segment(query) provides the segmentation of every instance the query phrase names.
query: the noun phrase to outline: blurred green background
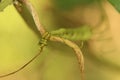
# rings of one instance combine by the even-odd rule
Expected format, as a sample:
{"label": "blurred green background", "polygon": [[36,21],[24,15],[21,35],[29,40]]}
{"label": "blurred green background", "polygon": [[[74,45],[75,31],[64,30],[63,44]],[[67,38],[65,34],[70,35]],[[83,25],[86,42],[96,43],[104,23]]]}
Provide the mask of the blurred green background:
{"label": "blurred green background", "polygon": [[[119,75],[120,73],[119,52],[118,43],[120,43],[115,40],[115,36],[117,37],[114,31],[116,30],[116,29],[107,25],[106,26],[106,21],[97,26],[99,28],[96,28],[96,26],[99,22],[101,19],[102,13],[101,8],[99,5],[100,2],[101,4],[101,0],[44,0],[38,1],[40,0],[31,0],[31,1],[38,13],[40,18],[41,22],[45,28],[49,31],[61,28],[63,27],[68,28],[73,27],[77,27],[84,24],[88,24],[92,26],[93,26],[94,32],[93,37],[92,35],[91,40],[88,40],[85,45],[84,49],[82,49],[85,57],[85,76],[86,80],[118,80],[120,79]],[[21,13],[23,15],[24,19],[23,18],[22,17],[16,10],[13,5],[10,5],[1,12],[0,13],[0,75],[8,73],[17,69],[31,59],[35,54],[39,52],[39,44],[40,36],[38,36],[34,23],[32,21],[31,17],[27,12],[25,8]],[[77,60],[72,49],[63,44],[55,42],[49,42],[47,47],[44,50],[40,56],[34,61],[21,71],[15,74],[8,77],[2,78],[0,80],[54,80],[80,80],[80,74]],[[103,2],[103,6],[107,14],[109,13],[113,14],[114,12],[114,16],[120,15],[106,2]],[[117,22],[117,24],[111,23],[115,21],[109,20],[110,21],[109,25],[113,25],[120,26]],[[110,14],[109,16],[108,14],[109,19],[113,19]],[[77,41],[77,44],[80,45],[80,41]],[[26,19],[28,23],[28,24],[23,20]],[[117,16],[115,19],[119,20]],[[115,32],[119,32],[119,28],[118,30]],[[104,38],[106,39],[104,40],[100,40]],[[110,38],[109,40],[106,38]]]}

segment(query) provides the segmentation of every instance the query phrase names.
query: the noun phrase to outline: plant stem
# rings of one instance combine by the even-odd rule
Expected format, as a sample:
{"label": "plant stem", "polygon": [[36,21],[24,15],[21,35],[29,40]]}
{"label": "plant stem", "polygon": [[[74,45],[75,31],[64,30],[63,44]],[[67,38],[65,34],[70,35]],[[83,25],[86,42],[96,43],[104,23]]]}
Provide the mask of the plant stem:
{"label": "plant stem", "polygon": [[14,71],[7,74],[1,75],[0,74],[0,78],[6,77],[14,74],[22,70],[23,69],[33,61],[40,55],[43,50],[44,46],[45,47],[47,43],[47,41],[50,37],[49,33],[47,31],[43,36],[42,34],[42,38],[40,42],[41,43],[39,53],[38,53],[30,60],[21,67]]}
{"label": "plant stem", "polygon": [[74,50],[78,60],[81,74],[81,80],[84,80],[84,58],[82,53],[79,47],[73,42],[69,40],[62,38],[54,36],[51,36],[50,39],[51,41],[55,41],[59,42],[64,43],[70,47]]}
{"label": "plant stem", "polygon": [[45,45],[46,44],[42,44],[40,47],[40,52],[36,54],[33,58],[23,65],[23,66],[16,70],[7,74],[1,75],[0,74],[0,78],[3,78],[14,74],[22,70],[23,69],[33,61],[40,55]]}
{"label": "plant stem", "polygon": [[[37,28],[41,34],[42,36],[46,31],[45,29],[40,22],[39,16],[38,15],[35,9],[31,3],[27,0],[17,0],[23,4],[25,4],[32,16]],[[15,6],[16,6],[16,5],[15,4]]]}
{"label": "plant stem", "polygon": [[[52,35],[47,37],[50,37],[48,39],[52,41],[55,41],[64,43],[70,47],[74,50],[78,60],[80,67],[81,76],[81,80],[84,80],[84,58],[82,53],[79,47],[73,42],[69,40],[58,37],[52,36]],[[19,0],[19,2],[22,2],[20,3],[25,4],[32,16],[37,27],[37,28],[41,34],[42,36],[47,32],[41,24],[39,18],[39,17],[36,11],[32,5],[28,0]]]}

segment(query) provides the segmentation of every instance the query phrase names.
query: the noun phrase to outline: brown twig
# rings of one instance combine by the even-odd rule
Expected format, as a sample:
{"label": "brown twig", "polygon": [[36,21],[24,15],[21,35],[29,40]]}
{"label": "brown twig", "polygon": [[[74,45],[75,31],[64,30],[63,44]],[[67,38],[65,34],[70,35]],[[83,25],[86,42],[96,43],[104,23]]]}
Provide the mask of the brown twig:
{"label": "brown twig", "polygon": [[78,60],[80,68],[81,76],[81,80],[84,80],[84,58],[82,53],[79,47],[73,42],[69,40],[62,38],[54,36],[51,36],[50,39],[51,41],[55,41],[59,42],[64,43],[70,47],[74,50]]}
{"label": "brown twig", "polygon": [[45,29],[40,22],[39,16],[38,15],[35,9],[31,3],[27,0],[17,0],[20,2],[25,5],[26,5],[26,6],[31,14],[33,18],[37,28],[41,34],[42,35],[47,31]]}
{"label": "brown twig", "polygon": [[[0,78],[8,76],[14,74],[19,71],[23,69],[24,68],[29,64],[35,59],[39,56],[42,51],[43,47],[44,47],[47,40],[48,39],[52,41],[55,41],[64,43],[70,47],[75,51],[76,56],[77,56],[80,67],[81,76],[81,80],[84,80],[84,58],[82,53],[80,49],[76,44],[69,40],[58,37],[52,36],[53,35],[50,36],[41,24],[39,18],[39,17],[36,11],[32,5],[28,0],[15,0],[18,1],[22,4],[25,4],[31,14],[33,18],[37,28],[43,37],[43,39],[42,37],[43,41],[46,41],[42,43],[40,48],[40,52],[36,55],[29,61],[27,63],[17,70],[7,74],[0,76]],[[14,4],[16,7],[17,9],[17,4]]]}

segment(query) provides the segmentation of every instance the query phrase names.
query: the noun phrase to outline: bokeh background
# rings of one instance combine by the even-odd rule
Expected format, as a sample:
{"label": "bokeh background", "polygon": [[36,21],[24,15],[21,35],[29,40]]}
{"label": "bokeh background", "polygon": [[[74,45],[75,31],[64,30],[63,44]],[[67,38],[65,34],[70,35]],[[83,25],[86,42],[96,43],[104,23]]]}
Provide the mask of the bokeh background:
{"label": "bokeh background", "polygon": [[[78,27],[84,24],[86,24],[90,25],[93,30],[93,35],[90,40],[86,41],[82,50],[84,54],[85,60],[85,76],[86,80],[120,80],[120,62],[119,64],[120,58],[120,48],[119,50],[120,44],[120,25],[119,23],[120,19],[120,15],[107,1],[97,0],[30,0],[33,5],[37,11],[42,24],[49,31],[50,31],[61,28],[69,28]],[[40,36],[37,34],[35,26],[31,17],[26,10],[27,9],[22,10],[21,13],[23,17],[17,12],[13,5],[10,5],[3,10],[5,11],[0,12],[0,75],[8,73],[17,69],[23,65],[28,61],[36,54],[39,52],[39,44]],[[49,42],[47,47],[44,50],[40,56],[34,61],[21,71],[13,75],[3,78],[0,79],[1,80],[80,80],[80,74],[77,60],[72,49],[63,44],[55,42]],[[77,44],[80,46],[81,42],[77,40]],[[26,19],[27,23],[25,21]]]}

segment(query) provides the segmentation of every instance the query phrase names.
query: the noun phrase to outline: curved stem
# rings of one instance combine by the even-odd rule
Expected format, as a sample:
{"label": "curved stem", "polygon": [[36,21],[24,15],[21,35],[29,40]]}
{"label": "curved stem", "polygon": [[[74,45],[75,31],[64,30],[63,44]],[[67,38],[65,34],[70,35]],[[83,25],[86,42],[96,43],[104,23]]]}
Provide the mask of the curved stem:
{"label": "curved stem", "polygon": [[[40,22],[40,20],[38,14],[32,4],[27,0],[16,0],[22,4],[24,4],[28,9],[32,16],[34,21],[37,28],[41,34],[42,35],[47,31],[45,29]],[[15,4],[13,5],[17,7],[17,4],[13,3]],[[19,9],[18,7],[17,9]]]}
{"label": "curved stem", "polygon": [[7,74],[1,75],[0,74],[0,78],[6,77],[14,74],[20,71],[26,67],[28,65],[39,56],[43,49],[43,47],[46,45],[41,45],[40,50],[40,52],[36,54],[33,58],[21,67],[18,69],[14,71]]}
{"label": "curved stem", "polygon": [[18,69],[14,71],[7,74],[1,75],[0,78],[6,77],[16,73],[20,71],[28,65],[39,56],[43,49],[46,45],[47,43],[47,41],[50,37],[50,35],[47,31],[45,34],[44,33],[40,42],[41,43],[40,48],[40,52],[34,56],[34,57],[21,67]]}
{"label": "curved stem", "polygon": [[84,80],[84,58],[82,53],[79,47],[73,42],[69,40],[58,37],[54,36],[51,36],[50,39],[51,41],[55,41],[64,43],[70,47],[74,50],[78,60],[81,74],[81,80]]}
{"label": "curved stem", "polygon": [[[54,41],[56,41],[64,43],[70,47],[74,50],[78,60],[80,67],[81,76],[81,80],[84,80],[84,58],[82,53],[80,49],[76,44],[69,40],[58,37],[52,36],[48,36],[49,38],[49,40]],[[46,31],[43,26],[42,26],[40,22],[39,17],[36,11],[33,7],[31,3],[27,0],[17,0],[23,4],[25,4],[32,16],[36,25],[38,30],[39,30],[42,36],[46,33]],[[6,75],[3,75],[4,77],[15,73],[19,71],[25,67],[27,65],[24,66],[17,70],[13,72]],[[33,60],[29,62],[28,61],[27,66],[30,62],[34,61]],[[17,6],[16,4],[15,6]]]}

